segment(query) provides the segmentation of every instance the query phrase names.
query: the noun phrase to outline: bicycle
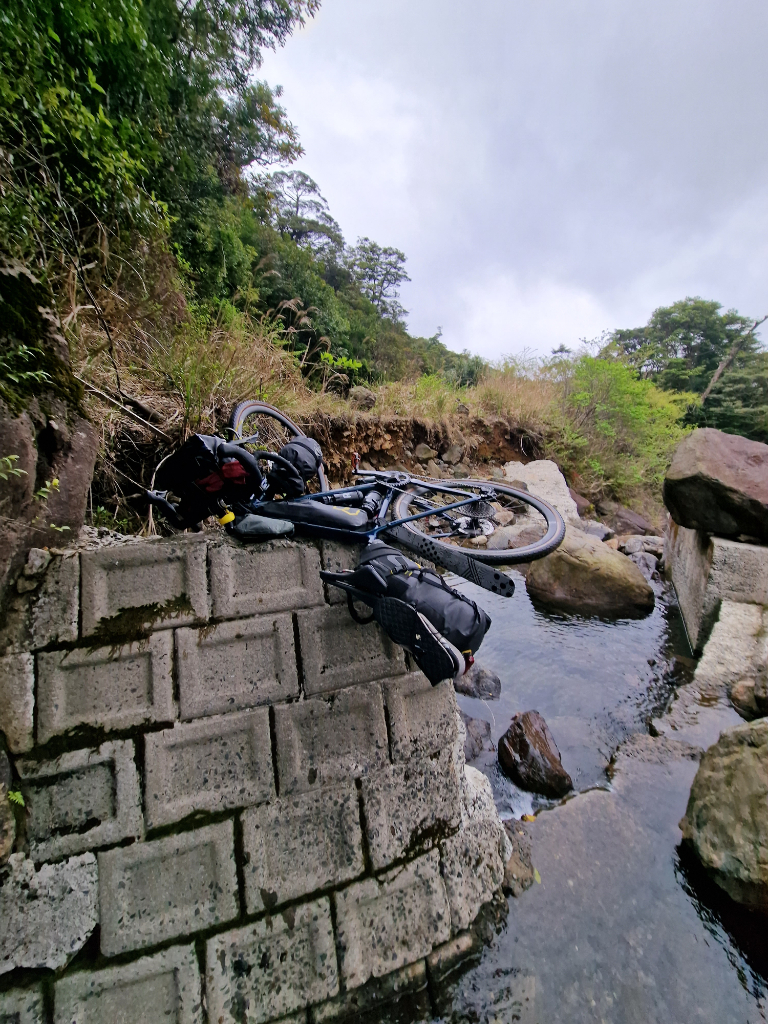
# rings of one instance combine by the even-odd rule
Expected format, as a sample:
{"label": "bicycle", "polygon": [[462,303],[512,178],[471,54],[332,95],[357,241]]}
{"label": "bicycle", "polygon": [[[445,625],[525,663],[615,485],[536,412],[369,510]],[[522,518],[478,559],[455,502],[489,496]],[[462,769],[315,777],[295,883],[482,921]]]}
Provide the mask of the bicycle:
{"label": "bicycle", "polygon": [[[432,629],[421,612],[417,621],[402,594],[394,599],[386,594],[387,581],[376,568],[376,557],[389,573],[408,577],[416,571],[425,579],[423,568],[380,542],[392,543],[495,594],[511,598],[515,583],[501,568],[542,558],[558,547],[566,530],[561,516],[552,505],[524,490],[494,481],[467,479],[454,484],[398,471],[360,470],[358,455],[352,470],[356,481],[349,487],[329,489],[319,446],[279,409],[259,400],[242,401],[233,411],[228,428],[230,440],[197,434],[155,469],[161,490],[147,490],[148,500],[162,510],[171,525],[178,529],[200,529],[201,521],[214,513],[231,534],[242,539],[293,532],[367,547],[356,576],[322,572],[325,581],[346,590],[351,613],[360,622],[352,600],[365,600],[391,636],[410,650],[419,642],[446,647],[445,634],[451,627],[443,614],[441,630]],[[482,547],[500,526],[532,511],[539,514],[546,528],[542,536],[520,548],[494,550]],[[446,667],[447,661],[433,655],[434,674]],[[472,650],[461,649],[468,666],[481,636]],[[442,584],[456,598],[478,607]],[[436,635],[423,639],[424,628]],[[307,485],[317,479],[314,493]],[[456,662],[455,647],[449,655]]]}

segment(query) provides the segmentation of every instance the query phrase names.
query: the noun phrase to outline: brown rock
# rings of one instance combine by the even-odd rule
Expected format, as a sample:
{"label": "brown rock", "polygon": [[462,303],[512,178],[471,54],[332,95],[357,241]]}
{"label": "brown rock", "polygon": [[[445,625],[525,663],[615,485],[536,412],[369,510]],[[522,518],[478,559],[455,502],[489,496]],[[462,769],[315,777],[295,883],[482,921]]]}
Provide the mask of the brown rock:
{"label": "brown rock", "polygon": [[658,531],[641,515],[617,503],[607,499],[602,499],[596,502],[596,510],[603,517],[614,532],[618,534],[645,534],[652,535]]}
{"label": "brown rock", "polygon": [[676,450],[665,480],[663,491],[664,501],[674,521],[682,526],[728,537],[744,534],[762,541],[768,541],[768,445],[709,428],[696,430],[681,442]]}
{"label": "brown rock", "polygon": [[504,879],[502,884],[505,894],[518,897],[534,883],[535,877],[535,871],[532,859],[532,847],[531,840],[525,828],[519,821],[509,820],[503,823],[507,835],[513,848],[513,852],[505,867]]}
{"label": "brown rock", "polygon": [[629,558],[611,549],[607,544],[567,526],[562,545],[548,556],[532,563],[526,577],[526,586],[532,597],[549,606],[585,614],[597,614],[611,616],[635,616],[645,614],[653,609],[655,600],[653,590],[638,567]]}
{"label": "brown rock", "polygon": [[569,488],[569,493],[576,505],[578,514],[581,517],[593,509],[593,504],[591,500],[576,492],[571,488]]}
{"label": "brown rock", "polygon": [[572,780],[561,764],[561,755],[543,717],[536,711],[528,711],[514,716],[509,728],[499,741],[498,758],[502,770],[521,788],[553,798],[562,797],[573,788]]}

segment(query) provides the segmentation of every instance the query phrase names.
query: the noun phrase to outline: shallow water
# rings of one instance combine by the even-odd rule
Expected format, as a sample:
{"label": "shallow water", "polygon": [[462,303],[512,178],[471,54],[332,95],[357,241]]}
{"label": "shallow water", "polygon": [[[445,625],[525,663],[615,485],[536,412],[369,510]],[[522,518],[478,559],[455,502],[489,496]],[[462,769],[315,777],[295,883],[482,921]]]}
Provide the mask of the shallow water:
{"label": "shallow water", "polygon": [[[656,583],[657,609],[644,620],[605,621],[549,613],[533,608],[520,576],[516,595],[510,599],[497,598],[460,581],[459,585],[489,612],[494,622],[478,658],[502,677],[502,699],[490,703],[460,696],[459,703],[469,716],[490,720],[495,743],[516,711],[536,709],[546,718],[579,794],[558,805],[535,800],[515,788],[496,768],[494,752],[476,762],[490,776],[502,818],[540,810],[531,826],[534,863],[542,880],[517,899],[509,897],[509,916],[475,966],[437,995],[443,1015],[435,1021],[540,1024],[591,1022],[618,1024],[750,1023],[768,1020],[768,926],[735,906],[680,856],[678,822],[684,813],[697,762],[685,757],[623,756],[621,745],[662,712],[676,686],[690,679],[692,662],[680,615],[668,584]],[[740,721],[734,712],[712,708],[716,729]],[[611,783],[604,770],[619,747]],[[390,1020],[408,1018],[393,1008]]]}

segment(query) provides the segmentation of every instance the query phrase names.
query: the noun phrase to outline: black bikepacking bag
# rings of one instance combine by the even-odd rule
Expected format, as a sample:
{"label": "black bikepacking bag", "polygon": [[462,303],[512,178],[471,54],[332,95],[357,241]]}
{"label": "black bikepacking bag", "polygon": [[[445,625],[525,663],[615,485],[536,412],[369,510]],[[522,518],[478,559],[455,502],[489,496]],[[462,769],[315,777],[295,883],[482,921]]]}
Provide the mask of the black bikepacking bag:
{"label": "black bikepacking bag", "polygon": [[310,499],[301,501],[269,501],[258,504],[258,511],[261,515],[301,524],[309,528],[314,525],[329,527],[350,531],[367,529],[369,525],[368,514],[362,509],[340,506],[330,506],[315,500]]}
{"label": "black bikepacking bag", "polygon": [[291,464],[292,469],[283,464],[276,463],[269,475],[269,480],[273,490],[287,497],[299,497],[305,493],[308,481],[317,475],[323,460],[322,450],[314,439],[307,437],[300,437],[293,440],[281,448],[277,454]]}
{"label": "black bikepacking bag", "polygon": [[421,614],[463,655],[474,655],[491,625],[491,619],[484,610],[468,598],[446,584],[441,576],[433,570],[423,568],[396,549],[378,542],[371,544],[362,552],[357,569],[354,573],[320,573],[325,581],[337,585],[346,579],[350,582],[343,589],[355,588],[354,597],[372,605],[381,597],[393,597],[405,602]]}
{"label": "black bikepacking bag", "polygon": [[218,497],[233,499],[246,500],[251,494],[253,487],[247,472],[236,459],[229,457],[220,458],[219,449],[225,442],[215,436],[194,434],[178,450],[159,465],[155,478],[155,486],[159,492],[171,492],[179,498],[177,527],[194,525],[206,518],[216,506]]}

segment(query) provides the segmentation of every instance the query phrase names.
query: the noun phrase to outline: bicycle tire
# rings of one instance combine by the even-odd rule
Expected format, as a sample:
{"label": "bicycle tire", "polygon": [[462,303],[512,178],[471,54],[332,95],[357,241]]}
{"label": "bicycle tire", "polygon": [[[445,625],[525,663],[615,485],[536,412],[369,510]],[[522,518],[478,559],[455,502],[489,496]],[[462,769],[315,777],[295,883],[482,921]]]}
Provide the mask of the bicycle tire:
{"label": "bicycle tire", "polygon": [[[234,409],[230,417],[229,426],[235,435],[235,440],[242,438],[242,429],[247,417],[254,415],[263,415],[277,420],[294,438],[307,436],[303,430],[283,412],[268,403],[253,399],[248,399],[239,403]],[[321,492],[329,489],[323,465],[318,471]]]}
{"label": "bicycle tire", "polygon": [[[491,551],[476,549],[461,548],[462,552],[471,558],[489,565],[514,565],[539,559],[554,551],[561,543],[565,535],[565,524],[560,514],[551,504],[527,492],[488,480],[465,479],[455,481],[450,490],[473,486],[490,487],[536,509],[544,518],[547,524],[547,530],[544,536],[531,544],[519,548]],[[392,517],[397,520],[408,516],[409,499],[418,490],[422,490],[425,486],[437,491],[445,489],[447,482],[441,487],[441,481],[425,480],[407,487],[393,502]],[[455,551],[457,547],[434,538],[429,539],[439,549]],[[403,523],[402,527],[410,532],[426,536],[412,523]]]}

